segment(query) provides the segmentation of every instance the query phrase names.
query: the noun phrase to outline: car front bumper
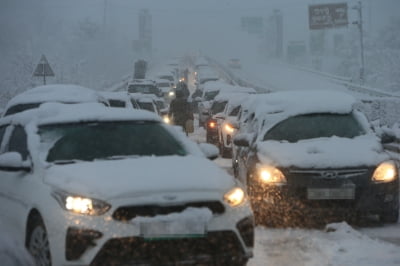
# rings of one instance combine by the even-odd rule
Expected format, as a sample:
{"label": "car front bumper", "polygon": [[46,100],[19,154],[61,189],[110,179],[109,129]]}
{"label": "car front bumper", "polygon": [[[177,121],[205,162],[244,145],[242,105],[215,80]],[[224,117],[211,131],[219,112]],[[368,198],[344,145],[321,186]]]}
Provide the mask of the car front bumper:
{"label": "car front bumper", "polygon": [[[254,234],[254,220],[249,202],[235,208],[225,206],[224,213],[214,213],[206,225],[206,233],[201,236],[190,235],[186,236],[176,236],[156,238],[144,238],[139,224],[129,221],[118,220],[113,215],[117,208],[110,209],[104,216],[91,216],[77,215],[64,211],[62,215],[54,216],[45,222],[49,232],[49,239],[54,265],[123,265],[128,264],[137,265],[159,265],[161,260],[164,265],[174,265],[178,264],[187,265],[202,263],[218,265],[230,265],[240,262],[244,262],[253,256]],[[127,205],[114,202],[115,206]]]}

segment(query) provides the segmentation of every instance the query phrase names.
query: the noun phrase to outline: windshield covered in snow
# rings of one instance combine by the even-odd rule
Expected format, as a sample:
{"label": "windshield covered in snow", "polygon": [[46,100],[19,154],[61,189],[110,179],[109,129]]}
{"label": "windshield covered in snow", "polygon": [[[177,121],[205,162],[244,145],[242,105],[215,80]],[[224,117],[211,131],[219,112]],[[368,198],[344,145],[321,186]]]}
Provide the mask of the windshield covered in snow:
{"label": "windshield covered in snow", "polygon": [[157,87],[153,85],[135,84],[133,85],[129,85],[128,92],[131,93],[136,93],[153,94],[157,94],[159,91]]}
{"label": "windshield covered in snow", "polygon": [[299,140],[329,137],[335,136],[345,138],[353,138],[362,135],[366,133],[364,129],[352,114],[310,114],[308,115],[303,115],[291,117],[279,123],[267,132],[264,137],[263,141],[272,140],[294,142],[298,142]]}
{"label": "windshield covered in snow", "polygon": [[161,124],[152,122],[130,121],[124,122],[103,122],[68,124],[61,124],[41,126],[39,129],[39,133],[42,146],[48,147],[48,152],[46,161],[55,163],[76,160],[91,161],[99,159],[107,159],[120,158],[134,156],[159,156],[178,155],[182,156],[187,154],[183,147]]}

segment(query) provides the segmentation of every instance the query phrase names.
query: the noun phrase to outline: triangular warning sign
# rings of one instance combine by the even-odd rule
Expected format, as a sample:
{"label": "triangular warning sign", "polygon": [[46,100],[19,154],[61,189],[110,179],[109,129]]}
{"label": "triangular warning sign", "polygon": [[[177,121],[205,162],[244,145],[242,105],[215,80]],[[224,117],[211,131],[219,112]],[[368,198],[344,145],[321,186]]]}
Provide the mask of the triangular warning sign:
{"label": "triangular warning sign", "polygon": [[33,76],[41,76],[39,77],[48,76],[54,76],[54,73],[49,64],[45,56],[46,55],[42,55],[40,61],[35,70],[33,74]]}

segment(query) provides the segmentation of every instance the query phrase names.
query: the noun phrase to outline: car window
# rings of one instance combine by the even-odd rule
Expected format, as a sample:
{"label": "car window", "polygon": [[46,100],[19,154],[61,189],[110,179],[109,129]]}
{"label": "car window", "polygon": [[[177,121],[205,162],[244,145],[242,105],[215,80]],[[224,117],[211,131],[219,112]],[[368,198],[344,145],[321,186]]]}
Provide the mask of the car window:
{"label": "car window", "polygon": [[[3,139],[8,125],[3,125],[5,126],[1,126],[0,129],[0,145],[2,146],[1,144],[3,143]],[[2,151],[1,149],[0,152]]]}
{"label": "car window", "polygon": [[360,124],[352,114],[313,114],[309,115],[302,115],[288,118],[275,126],[266,133],[263,140],[272,140],[294,142],[305,139],[309,139],[336,136],[346,138],[353,138],[360,135],[365,134],[365,131]]}
{"label": "car window", "polygon": [[208,91],[210,92],[205,92],[204,97],[205,100],[208,101],[214,100],[214,99],[219,93],[219,91]]}
{"label": "car window", "polygon": [[11,115],[17,113],[27,110],[37,108],[42,104],[40,103],[28,103],[26,104],[20,104],[12,106],[6,110],[6,111],[4,115],[5,116]]}
{"label": "car window", "polygon": [[236,107],[232,109],[230,113],[227,115],[232,116],[237,116],[241,107],[242,106],[236,106]]}
{"label": "car window", "polygon": [[126,107],[126,105],[125,101],[117,100],[109,100],[109,103],[110,107],[117,107],[122,108]]}
{"label": "car window", "polygon": [[17,152],[21,154],[23,160],[27,160],[29,153],[27,145],[27,136],[25,131],[23,127],[21,126],[16,126],[13,131],[10,138],[7,151],[13,152]]}
{"label": "car window", "polygon": [[157,94],[159,91],[156,86],[150,85],[143,85],[140,84],[136,85],[130,85],[128,89],[128,92],[131,93],[138,93],[153,94]]}
{"label": "car window", "polygon": [[140,107],[140,109],[147,110],[152,112],[156,112],[156,111],[153,104],[150,102],[138,102],[138,103]]}
{"label": "car window", "polygon": [[227,103],[227,101],[222,101],[224,102],[214,102],[211,108],[211,110],[212,114],[216,114],[222,112],[224,109]]}
{"label": "car window", "polygon": [[87,123],[60,125],[50,125],[40,127],[39,132],[43,149],[48,151],[46,161],[51,162],[59,161],[78,160],[92,161],[98,159],[111,159],[116,157],[137,156],[157,156],[178,155],[182,156],[187,154],[183,147],[160,123],[135,121]]}

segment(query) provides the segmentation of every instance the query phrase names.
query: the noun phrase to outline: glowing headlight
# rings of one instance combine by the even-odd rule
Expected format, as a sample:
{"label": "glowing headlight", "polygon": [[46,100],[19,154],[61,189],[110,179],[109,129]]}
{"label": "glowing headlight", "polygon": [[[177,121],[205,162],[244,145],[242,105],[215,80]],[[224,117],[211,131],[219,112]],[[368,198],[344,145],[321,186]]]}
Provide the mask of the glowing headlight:
{"label": "glowing headlight", "polygon": [[235,129],[234,128],[233,126],[229,124],[225,124],[224,128],[226,132],[231,133],[233,133]]}
{"label": "glowing headlight", "polygon": [[163,120],[166,124],[170,124],[171,121],[170,120],[169,116],[165,115],[164,117],[163,115]]}
{"label": "glowing headlight", "polygon": [[234,207],[239,205],[244,202],[245,198],[245,194],[243,190],[241,188],[237,187],[235,187],[224,195],[224,199],[230,206]]}
{"label": "glowing headlight", "polygon": [[111,206],[108,204],[102,201],[94,199],[83,197],[73,195],[69,195],[63,192],[53,192],[53,196],[58,202],[61,206],[65,210],[80,214],[93,215],[101,215],[108,211]]}
{"label": "glowing headlight", "polygon": [[259,171],[259,178],[263,183],[270,184],[278,184],[287,183],[286,178],[282,172],[278,169],[274,167],[261,167]]}
{"label": "glowing headlight", "polygon": [[210,121],[209,124],[210,129],[211,128],[215,128],[216,127],[216,123],[214,121]]}
{"label": "glowing headlight", "polygon": [[396,177],[398,173],[397,174],[397,169],[396,164],[392,161],[388,161],[381,163],[375,170],[372,177],[372,181],[377,182],[389,182],[393,181]]}
{"label": "glowing headlight", "polygon": [[169,97],[174,97],[175,96],[175,92],[174,91],[170,91],[168,94]]}

